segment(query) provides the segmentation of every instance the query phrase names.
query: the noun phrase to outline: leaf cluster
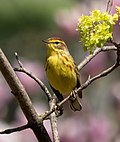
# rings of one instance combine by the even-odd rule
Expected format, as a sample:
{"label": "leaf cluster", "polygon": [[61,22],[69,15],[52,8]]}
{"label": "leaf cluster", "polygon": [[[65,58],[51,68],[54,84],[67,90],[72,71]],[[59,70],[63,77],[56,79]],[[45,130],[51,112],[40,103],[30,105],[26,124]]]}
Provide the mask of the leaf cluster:
{"label": "leaf cluster", "polygon": [[104,43],[112,39],[113,25],[115,25],[115,22],[119,20],[118,19],[120,15],[120,7],[117,7],[117,13],[113,14],[115,15],[110,15],[109,13],[105,12],[103,13],[99,10],[95,10],[91,12],[91,15],[87,16],[82,15],[78,20],[79,20],[78,26],[78,30],[80,34],[81,38],[81,42],[83,43],[83,47],[85,51],[89,51],[91,54],[97,47],[101,47],[105,44]]}

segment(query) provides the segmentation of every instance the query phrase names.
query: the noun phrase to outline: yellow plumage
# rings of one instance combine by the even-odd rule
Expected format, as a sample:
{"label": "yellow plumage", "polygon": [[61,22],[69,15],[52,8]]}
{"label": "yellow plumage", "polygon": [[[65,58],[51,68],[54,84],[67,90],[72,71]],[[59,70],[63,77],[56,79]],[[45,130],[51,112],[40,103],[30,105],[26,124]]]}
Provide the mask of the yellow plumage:
{"label": "yellow plumage", "polygon": [[67,62],[62,59],[63,58],[61,54],[62,53],[57,53],[59,54],[48,57],[46,63],[47,61],[46,68],[46,73],[49,81],[52,86],[62,94],[68,94],[73,90],[77,83],[77,80],[75,71],[73,69],[74,64],[69,64],[68,60]]}
{"label": "yellow plumage", "polygon": [[[46,41],[43,42],[46,42],[48,48],[47,51],[47,56],[46,60],[45,69],[48,79],[49,82],[53,89],[53,90],[58,97],[58,99],[60,95],[61,95],[65,96],[70,95],[73,89],[78,88],[80,85],[79,73],[73,59],[68,50],[66,45],[61,39],[57,38],[50,38]],[[71,97],[71,107],[74,111],[82,109],[81,108],[80,101],[73,97]],[[82,95],[80,91],[79,97],[82,97]],[[62,100],[61,98],[60,102]]]}

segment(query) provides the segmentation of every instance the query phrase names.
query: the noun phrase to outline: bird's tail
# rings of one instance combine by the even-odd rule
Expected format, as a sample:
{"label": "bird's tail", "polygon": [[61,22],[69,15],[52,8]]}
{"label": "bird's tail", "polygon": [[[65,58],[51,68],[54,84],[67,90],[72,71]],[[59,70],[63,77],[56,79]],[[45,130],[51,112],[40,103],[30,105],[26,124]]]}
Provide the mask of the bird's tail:
{"label": "bird's tail", "polygon": [[80,111],[82,108],[82,106],[80,102],[80,98],[77,93],[75,97],[73,96],[71,96],[69,100],[70,102],[70,108],[74,111]]}

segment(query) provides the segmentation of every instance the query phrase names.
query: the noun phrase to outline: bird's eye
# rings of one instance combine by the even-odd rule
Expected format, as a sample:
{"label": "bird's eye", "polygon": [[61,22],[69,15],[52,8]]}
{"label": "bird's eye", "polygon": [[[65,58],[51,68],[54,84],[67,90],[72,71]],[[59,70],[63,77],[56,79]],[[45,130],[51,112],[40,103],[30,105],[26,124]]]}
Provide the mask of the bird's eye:
{"label": "bird's eye", "polygon": [[60,43],[57,41],[54,43],[58,45]]}

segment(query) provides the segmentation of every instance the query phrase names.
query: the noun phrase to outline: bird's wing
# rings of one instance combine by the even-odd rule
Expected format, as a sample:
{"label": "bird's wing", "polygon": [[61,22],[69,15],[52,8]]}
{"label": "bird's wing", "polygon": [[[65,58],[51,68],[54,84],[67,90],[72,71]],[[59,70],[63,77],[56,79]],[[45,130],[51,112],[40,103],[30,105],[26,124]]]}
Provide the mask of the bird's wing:
{"label": "bird's wing", "polygon": [[[80,79],[80,74],[78,69],[76,65],[75,70],[77,77],[77,83],[76,87],[77,89],[81,86]],[[81,89],[78,93],[78,95],[81,99],[82,97],[82,93]]]}
{"label": "bird's wing", "polygon": [[53,91],[57,97],[58,101],[60,102],[64,99],[61,93],[50,85]]}

